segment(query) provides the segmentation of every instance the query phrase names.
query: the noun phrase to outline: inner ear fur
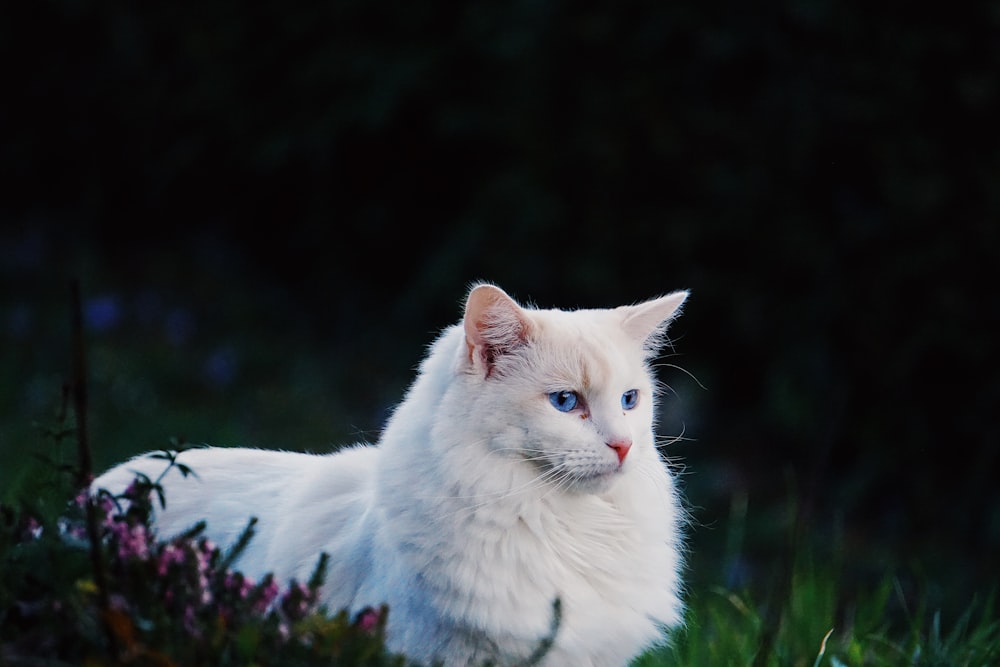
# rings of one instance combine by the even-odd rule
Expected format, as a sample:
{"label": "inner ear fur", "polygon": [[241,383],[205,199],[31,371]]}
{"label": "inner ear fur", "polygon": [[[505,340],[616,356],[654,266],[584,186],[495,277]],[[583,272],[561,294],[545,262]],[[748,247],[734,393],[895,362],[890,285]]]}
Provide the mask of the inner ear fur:
{"label": "inner ear fur", "polygon": [[641,343],[646,350],[658,350],[664,341],[666,330],[671,321],[680,315],[682,305],[689,295],[689,291],[677,291],[655,299],[631,306],[625,306],[619,309],[623,312],[622,327],[633,339]]}
{"label": "inner ear fur", "polygon": [[470,362],[483,365],[487,377],[495,365],[497,357],[523,344],[527,340],[531,326],[530,321],[525,311],[503,290],[491,284],[479,284],[471,290],[466,301],[464,320],[464,327]]}

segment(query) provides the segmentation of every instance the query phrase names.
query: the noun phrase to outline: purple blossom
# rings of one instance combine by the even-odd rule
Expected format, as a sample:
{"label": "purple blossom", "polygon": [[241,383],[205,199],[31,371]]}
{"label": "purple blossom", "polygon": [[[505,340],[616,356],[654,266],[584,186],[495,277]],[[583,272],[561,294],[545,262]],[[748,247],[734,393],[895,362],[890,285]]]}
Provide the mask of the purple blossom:
{"label": "purple blossom", "polygon": [[98,504],[97,509],[101,512],[104,517],[103,526],[110,527],[117,522],[116,516],[118,508],[114,499],[108,495],[100,495],[96,501]]}
{"label": "purple blossom", "polygon": [[381,620],[381,615],[380,611],[370,607],[365,607],[358,615],[355,621],[355,625],[364,632],[371,633],[375,632]]}
{"label": "purple blossom", "polygon": [[264,614],[271,606],[278,597],[280,592],[280,588],[273,578],[268,576],[261,584],[258,590],[260,597],[254,603],[252,608],[255,613],[260,614]]}
{"label": "purple blossom", "polygon": [[230,571],[226,573],[223,584],[226,589],[235,593],[238,598],[242,600],[247,598],[250,591],[255,587],[252,578],[244,576],[240,573],[234,573]]}
{"label": "purple blossom", "polygon": [[171,566],[183,564],[185,557],[185,553],[183,549],[171,543],[165,545],[159,555],[157,563],[157,574],[162,577],[166,576]]}
{"label": "purple blossom", "polygon": [[[191,638],[201,639],[205,631],[205,620],[221,619],[225,629],[256,619],[274,622],[272,640],[280,644],[296,640],[295,623],[317,610],[318,590],[294,581],[283,589],[270,574],[257,581],[237,571],[218,571],[219,547],[206,537],[178,539],[160,543],[148,523],[149,498],[139,499],[141,495],[150,491],[150,483],[136,480],[118,497],[107,494],[91,495],[86,489],[77,495],[67,517],[61,517],[57,524],[61,535],[84,541],[88,538],[81,511],[90,501],[99,512],[104,542],[112,558],[112,573],[127,573],[129,579],[158,592],[153,598],[169,616],[173,624]],[[143,605],[149,596],[132,597],[127,587],[111,590],[113,608],[126,614],[148,617]],[[365,633],[375,633],[384,621],[380,609],[365,608],[354,620],[354,627]],[[41,526],[36,520],[25,518],[23,531],[27,535],[40,536]]]}
{"label": "purple blossom", "polygon": [[281,603],[281,609],[290,619],[301,619],[307,615],[314,601],[314,593],[305,585],[297,582],[293,582],[288,591],[282,596]]}
{"label": "purple blossom", "polygon": [[194,606],[189,604],[185,608],[183,616],[183,624],[188,633],[193,637],[197,638],[201,636],[201,631],[198,626]]}
{"label": "purple blossom", "polygon": [[28,517],[24,529],[24,539],[29,540],[36,540],[40,538],[43,532],[43,526],[33,517]]}
{"label": "purple blossom", "polygon": [[117,542],[118,550],[118,557],[122,560],[127,560],[131,558],[143,561],[148,559],[151,536],[149,531],[145,525],[141,523],[130,525],[126,520],[116,520],[111,527],[112,535]]}
{"label": "purple blossom", "polygon": [[57,525],[60,535],[75,541],[82,541],[87,539],[86,527],[82,523],[72,521],[66,517],[59,517],[57,520]]}
{"label": "purple blossom", "polygon": [[200,600],[203,605],[210,604],[213,598],[209,582],[209,576],[212,557],[215,552],[214,545],[206,539],[201,541],[194,553],[196,561],[196,568],[200,593]]}

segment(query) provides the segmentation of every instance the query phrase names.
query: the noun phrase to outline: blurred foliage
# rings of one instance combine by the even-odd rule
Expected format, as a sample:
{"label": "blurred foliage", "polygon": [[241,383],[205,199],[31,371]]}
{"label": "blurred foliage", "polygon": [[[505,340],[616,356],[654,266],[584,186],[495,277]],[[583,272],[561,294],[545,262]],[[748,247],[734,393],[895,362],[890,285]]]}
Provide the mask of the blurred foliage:
{"label": "blurred foliage", "polygon": [[[0,108],[0,272],[1,325],[0,482],[10,482],[34,441],[29,424],[57,406],[67,328],[62,296],[69,278],[78,276],[90,297],[94,428],[102,438],[101,464],[150,447],[151,426],[198,441],[321,449],[376,433],[435,331],[455,320],[468,282],[485,278],[540,306],[608,306],[687,286],[694,295],[674,330],[677,355],[663,360],[662,377],[676,392],[665,397],[664,432],[692,437],[667,449],[688,467],[683,480],[694,513],[693,579],[765,582],[794,536],[851,554],[861,582],[901,564],[943,598],[993,578],[1000,549],[1000,486],[996,329],[1000,308],[992,287],[1000,252],[1000,39],[1000,9],[984,0],[949,7],[798,0],[766,5],[732,2],[422,2],[257,4],[42,0],[3,7],[0,46],[6,101]],[[737,535],[728,527],[740,506],[746,528]]]}

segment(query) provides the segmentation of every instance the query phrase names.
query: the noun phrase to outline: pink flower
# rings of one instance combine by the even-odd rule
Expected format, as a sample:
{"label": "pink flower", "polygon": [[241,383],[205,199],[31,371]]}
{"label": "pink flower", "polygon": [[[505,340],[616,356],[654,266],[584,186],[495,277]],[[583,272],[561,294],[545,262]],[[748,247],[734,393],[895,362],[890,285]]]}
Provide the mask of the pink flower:
{"label": "pink flower", "polygon": [[367,606],[358,615],[355,621],[355,625],[364,632],[371,633],[375,632],[381,619],[381,615],[379,611]]}
{"label": "pink flower", "polygon": [[43,530],[42,525],[33,517],[28,517],[24,530],[25,539],[32,539],[36,540],[41,537]]}
{"label": "pink flower", "polygon": [[150,535],[146,526],[142,524],[131,526],[125,521],[115,521],[111,526],[112,535],[118,543],[118,555],[120,559],[125,560],[132,558],[140,560],[147,560],[149,556]]}
{"label": "pink flower", "polygon": [[252,609],[255,613],[262,614],[266,612],[271,606],[279,595],[280,589],[278,585],[272,577],[267,577],[263,583],[259,586],[260,597],[253,605]]}
{"label": "pink flower", "polygon": [[309,611],[313,601],[313,593],[306,585],[299,583],[294,583],[281,599],[281,609],[289,616],[296,619],[303,618]]}
{"label": "pink flower", "polygon": [[162,577],[166,575],[170,567],[175,564],[180,564],[184,562],[185,558],[185,554],[183,549],[179,548],[173,544],[166,544],[160,554],[157,563],[157,574]]}
{"label": "pink flower", "polygon": [[185,608],[183,620],[184,626],[190,635],[197,638],[201,636],[201,632],[196,621],[195,610],[192,605],[187,605]]}
{"label": "pink flower", "polygon": [[195,573],[197,581],[199,601],[203,605],[207,605],[214,601],[210,583],[211,563],[216,550],[213,544],[206,539],[195,545],[187,544],[173,545],[179,554],[172,554],[158,564],[158,571],[162,574],[166,572],[171,562],[180,562],[186,559],[186,555],[192,555],[194,559]]}
{"label": "pink flower", "polygon": [[224,581],[224,587],[229,590],[235,592],[240,599],[246,599],[255,586],[253,579],[245,576],[240,573],[227,572]]}
{"label": "pink flower", "polygon": [[71,540],[83,540],[87,539],[86,527],[81,524],[73,521],[65,517],[61,517],[57,520],[57,524],[60,535],[68,536]]}
{"label": "pink flower", "polygon": [[102,495],[96,500],[98,509],[104,514],[105,518],[104,525],[110,525],[117,513],[117,507],[113,498],[107,495]]}

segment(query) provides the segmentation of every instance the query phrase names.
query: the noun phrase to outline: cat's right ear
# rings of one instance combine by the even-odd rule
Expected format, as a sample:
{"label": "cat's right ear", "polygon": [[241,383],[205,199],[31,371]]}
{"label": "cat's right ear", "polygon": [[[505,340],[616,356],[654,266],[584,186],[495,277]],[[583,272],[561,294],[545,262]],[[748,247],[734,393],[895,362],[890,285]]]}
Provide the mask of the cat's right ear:
{"label": "cat's right ear", "polygon": [[481,371],[483,377],[488,377],[493,370],[498,357],[521,345],[527,340],[530,327],[530,321],[523,309],[508,295],[498,287],[488,284],[480,284],[473,288],[467,297],[464,318],[464,326],[469,362],[475,368]]}
{"label": "cat's right ear", "polygon": [[622,307],[617,310],[623,314],[622,326],[629,335],[642,344],[647,353],[654,354],[664,342],[666,329],[670,322],[680,314],[681,307],[690,293],[686,291],[677,291],[664,296],[635,305]]}

